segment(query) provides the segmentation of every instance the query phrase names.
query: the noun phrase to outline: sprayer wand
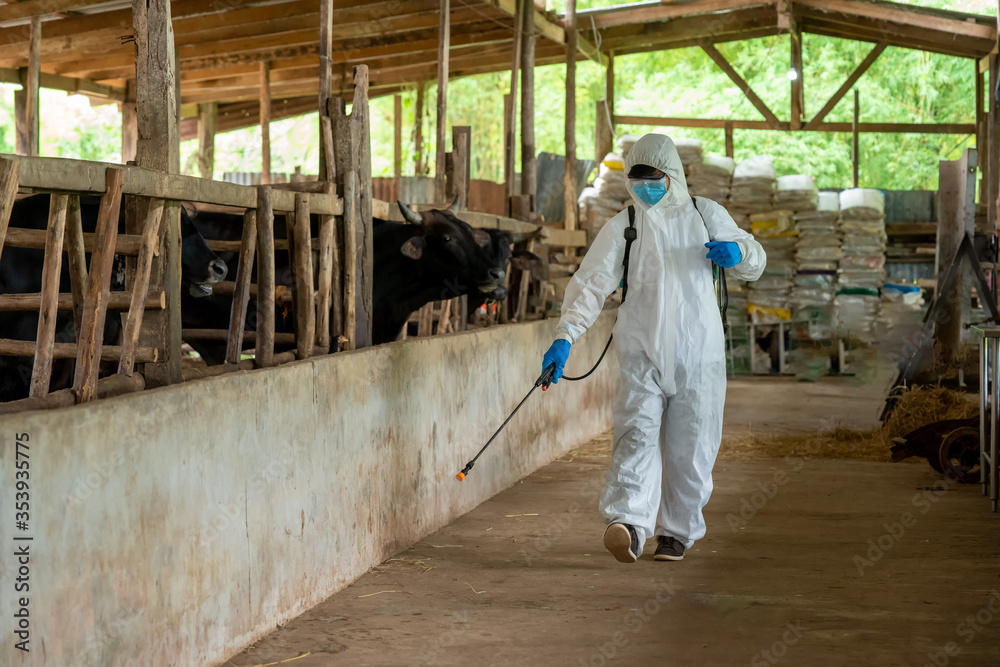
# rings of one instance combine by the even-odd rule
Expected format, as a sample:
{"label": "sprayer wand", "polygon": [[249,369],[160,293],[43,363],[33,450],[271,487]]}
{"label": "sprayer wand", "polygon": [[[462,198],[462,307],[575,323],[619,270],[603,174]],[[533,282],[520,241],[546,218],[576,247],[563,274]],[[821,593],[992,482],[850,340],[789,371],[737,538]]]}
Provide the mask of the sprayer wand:
{"label": "sprayer wand", "polygon": [[472,460],[468,462],[463,470],[456,475],[456,480],[463,481],[478,459],[509,422],[521,407],[538,387],[542,387],[543,391],[547,390],[551,383],[555,372],[555,363],[552,363],[545,369],[535,382],[533,386],[513,411]]}

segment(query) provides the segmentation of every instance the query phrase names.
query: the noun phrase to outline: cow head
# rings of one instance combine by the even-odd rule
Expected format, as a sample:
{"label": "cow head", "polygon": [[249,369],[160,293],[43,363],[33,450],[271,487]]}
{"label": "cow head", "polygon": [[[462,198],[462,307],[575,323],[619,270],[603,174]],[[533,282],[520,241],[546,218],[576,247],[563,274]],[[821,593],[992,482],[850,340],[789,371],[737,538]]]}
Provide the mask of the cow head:
{"label": "cow head", "polygon": [[[486,250],[487,255],[494,266],[502,267],[506,271],[510,268],[517,270],[530,270],[541,263],[541,259],[536,255],[528,251],[512,251],[512,245],[519,240],[527,240],[527,238],[519,239],[509,232],[500,230],[488,230],[490,237],[490,243]],[[491,302],[505,300],[508,291],[502,286],[490,292],[482,294],[483,302]]]}
{"label": "cow head", "polygon": [[493,261],[489,253],[492,237],[488,231],[474,228],[456,217],[450,207],[444,210],[434,209],[418,213],[412,210],[400,201],[398,205],[406,221],[414,225],[414,234],[400,247],[400,252],[411,259],[419,261],[424,272],[440,280],[443,288],[442,299],[454,297],[469,293],[485,295],[502,289],[506,275],[504,266]]}
{"label": "cow head", "polygon": [[197,298],[209,296],[213,293],[212,285],[225,279],[228,269],[224,261],[210,249],[204,237],[197,231],[188,213],[187,207],[181,208],[182,263],[182,290],[186,288],[190,295]]}

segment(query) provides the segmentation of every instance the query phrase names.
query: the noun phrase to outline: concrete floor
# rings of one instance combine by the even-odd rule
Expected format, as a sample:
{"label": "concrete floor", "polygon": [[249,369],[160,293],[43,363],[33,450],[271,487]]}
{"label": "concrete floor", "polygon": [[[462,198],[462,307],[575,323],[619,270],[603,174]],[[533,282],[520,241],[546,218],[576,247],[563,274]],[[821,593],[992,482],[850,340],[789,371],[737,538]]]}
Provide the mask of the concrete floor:
{"label": "concrete floor", "polygon": [[[888,464],[810,459],[720,460],[715,470],[716,490],[706,512],[710,533],[679,563],[654,562],[652,542],[638,564],[620,565],[601,546],[602,523],[595,509],[608,458],[607,436],[542,469],[392,559],[226,663],[235,666],[286,664],[298,667],[336,665],[559,665],[664,664],[680,666],[853,665],[1000,665],[1000,515],[991,514],[978,486],[948,486],[925,464]],[[880,408],[881,386],[858,388],[845,379],[809,384],[770,379],[730,383],[726,432],[814,430],[820,419],[868,428]]]}

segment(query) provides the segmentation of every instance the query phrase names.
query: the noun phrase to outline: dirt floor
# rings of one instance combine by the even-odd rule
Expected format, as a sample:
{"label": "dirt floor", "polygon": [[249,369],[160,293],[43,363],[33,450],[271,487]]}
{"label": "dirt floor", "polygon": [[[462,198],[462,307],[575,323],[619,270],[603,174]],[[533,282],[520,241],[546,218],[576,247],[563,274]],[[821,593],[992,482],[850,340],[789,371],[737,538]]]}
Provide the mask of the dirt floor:
{"label": "dirt floor", "polygon": [[715,472],[716,489],[706,512],[709,531],[681,563],[653,562],[651,542],[637,564],[621,565],[603,550],[596,504],[610,449],[610,436],[602,437],[539,471],[376,568],[350,586],[268,636],[226,665],[553,665],[658,664],[682,666],[777,665],[1000,666],[1000,515],[991,514],[979,486],[949,485],[924,462],[898,464],[824,459],[806,452],[783,458],[753,458],[726,448],[748,432],[805,433],[842,426],[870,430],[881,406],[882,386],[857,387],[847,378],[811,384],[768,379],[730,382],[724,450]]}

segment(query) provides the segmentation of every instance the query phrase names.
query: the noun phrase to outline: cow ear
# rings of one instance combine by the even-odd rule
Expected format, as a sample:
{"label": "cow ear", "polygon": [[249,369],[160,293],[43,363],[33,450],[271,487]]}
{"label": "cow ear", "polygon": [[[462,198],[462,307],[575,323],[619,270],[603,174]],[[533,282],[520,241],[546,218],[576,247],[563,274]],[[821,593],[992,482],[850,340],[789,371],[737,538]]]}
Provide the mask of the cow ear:
{"label": "cow ear", "polygon": [[533,269],[533,268],[541,264],[541,259],[533,253],[526,251],[513,252],[511,259],[511,264],[515,269],[524,271]]}
{"label": "cow ear", "polygon": [[473,230],[474,241],[481,247],[487,247],[492,241],[491,235],[485,229],[475,228]]}
{"label": "cow ear", "polygon": [[403,255],[415,260],[419,260],[422,256],[423,249],[425,244],[423,237],[418,236],[414,236],[401,246],[401,251]]}
{"label": "cow ear", "polygon": [[196,217],[198,213],[198,210],[193,202],[185,201],[181,202],[182,207],[190,218]]}

